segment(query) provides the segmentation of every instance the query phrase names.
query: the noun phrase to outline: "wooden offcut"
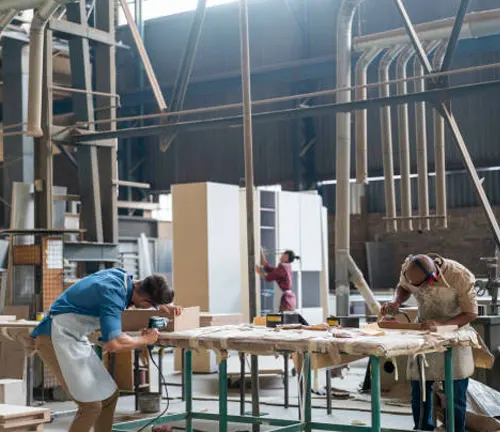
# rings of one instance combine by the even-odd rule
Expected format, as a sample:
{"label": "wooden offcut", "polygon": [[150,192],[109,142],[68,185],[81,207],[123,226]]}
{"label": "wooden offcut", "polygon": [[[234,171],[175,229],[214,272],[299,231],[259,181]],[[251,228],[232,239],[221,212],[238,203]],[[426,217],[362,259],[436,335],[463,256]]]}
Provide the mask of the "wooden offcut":
{"label": "wooden offcut", "polygon": [[44,430],[43,425],[46,423],[50,422],[50,410],[41,408],[36,408],[3,404],[0,404],[0,432],[15,432],[36,431],[40,432]]}

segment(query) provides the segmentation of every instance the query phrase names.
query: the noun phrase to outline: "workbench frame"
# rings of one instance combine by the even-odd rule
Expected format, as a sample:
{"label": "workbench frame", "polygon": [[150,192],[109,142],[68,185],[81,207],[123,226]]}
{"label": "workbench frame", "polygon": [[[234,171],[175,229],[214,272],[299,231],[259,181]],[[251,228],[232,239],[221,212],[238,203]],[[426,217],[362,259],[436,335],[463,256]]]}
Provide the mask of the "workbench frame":
{"label": "workbench frame", "polygon": [[[223,359],[219,366],[219,414],[193,412],[192,385],[192,351],[184,350],[184,390],[185,412],[161,416],[152,424],[156,425],[184,420],[186,432],[193,432],[192,420],[204,420],[217,421],[219,425],[219,432],[228,432],[228,423],[237,423],[257,425],[276,426],[273,432],[310,432],[314,430],[349,432],[403,432],[402,430],[390,429],[381,429],[381,396],[380,373],[380,359],[376,356],[370,356],[371,372],[371,426],[357,426],[318,422],[312,421],[311,388],[311,353],[304,352],[304,364],[303,369],[304,379],[303,394],[304,414],[300,420],[289,420],[228,414],[227,360]],[[445,388],[446,400],[447,432],[454,432],[454,402],[452,368],[452,348],[448,348],[445,354]],[[151,422],[152,418],[121,423],[113,426],[112,432],[128,432],[144,426]]]}

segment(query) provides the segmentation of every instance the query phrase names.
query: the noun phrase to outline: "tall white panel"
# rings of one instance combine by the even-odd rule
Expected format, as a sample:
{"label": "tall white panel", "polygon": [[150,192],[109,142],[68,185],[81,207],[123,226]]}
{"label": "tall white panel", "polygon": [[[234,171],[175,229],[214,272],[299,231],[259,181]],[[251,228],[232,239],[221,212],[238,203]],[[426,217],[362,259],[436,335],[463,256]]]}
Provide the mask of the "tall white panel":
{"label": "tall white panel", "polygon": [[239,190],[237,186],[207,183],[207,217],[208,239],[208,274],[210,295],[209,304],[209,313],[239,313],[241,309],[241,270],[240,247],[240,223]]}
{"label": "tall white panel", "polygon": [[321,213],[322,205],[320,196],[316,194],[306,194],[300,194],[300,239],[301,261],[301,267],[302,271],[322,271],[322,237],[321,233],[322,227],[321,223],[322,217]]}

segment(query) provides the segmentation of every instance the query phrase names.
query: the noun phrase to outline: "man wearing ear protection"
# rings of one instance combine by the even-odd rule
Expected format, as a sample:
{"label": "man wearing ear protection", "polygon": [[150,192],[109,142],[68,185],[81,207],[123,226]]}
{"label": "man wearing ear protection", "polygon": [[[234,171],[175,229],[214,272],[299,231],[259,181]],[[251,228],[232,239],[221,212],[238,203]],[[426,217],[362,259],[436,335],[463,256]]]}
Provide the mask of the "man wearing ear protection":
{"label": "man wearing ear protection", "polygon": [[[435,326],[448,325],[466,326],[478,317],[478,305],[474,287],[475,277],[467,268],[455,261],[443,258],[435,254],[409,255],[403,264],[399,281],[393,300],[381,307],[384,315],[397,313],[400,306],[413,294],[418,304],[418,320],[428,329]],[[434,430],[432,410],[432,396],[434,381],[444,381],[444,355],[439,353],[426,354],[425,359],[419,357],[411,359],[408,364],[408,373],[412,386],[412,409],[416,430]],[[469,377],[473,374],[475,366],[471,347],[456,347],[453,351],[453,368],[455,412],[455,431],[460,432],[465,431],[466,397]],[[420,381],[423,364],[426,386],[426,401],[422,403]]]}

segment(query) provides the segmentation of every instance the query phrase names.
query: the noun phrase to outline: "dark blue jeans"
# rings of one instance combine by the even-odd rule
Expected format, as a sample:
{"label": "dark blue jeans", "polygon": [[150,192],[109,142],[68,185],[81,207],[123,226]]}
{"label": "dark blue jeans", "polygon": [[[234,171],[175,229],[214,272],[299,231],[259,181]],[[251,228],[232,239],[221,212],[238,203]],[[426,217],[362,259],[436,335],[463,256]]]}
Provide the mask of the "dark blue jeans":
{"label": "dark blue jeans", "polygon": [[[411,399],[412,407],[412,411],[415,424],[415,430],[431,431],[434,430],[432,407],[433,391],[434,382],[430,381],[426,381],[426,400],[423,404],[423,415],[421,428],[419,426],[421,407],[421,387],[419,381],[411,381],[412,391]],[[454,400],[455,432],[465,432],[466,403],[467,397],[467,391],[469,380],[467,378],[462,380],[456,380],[453,382],[454,386]]]}

